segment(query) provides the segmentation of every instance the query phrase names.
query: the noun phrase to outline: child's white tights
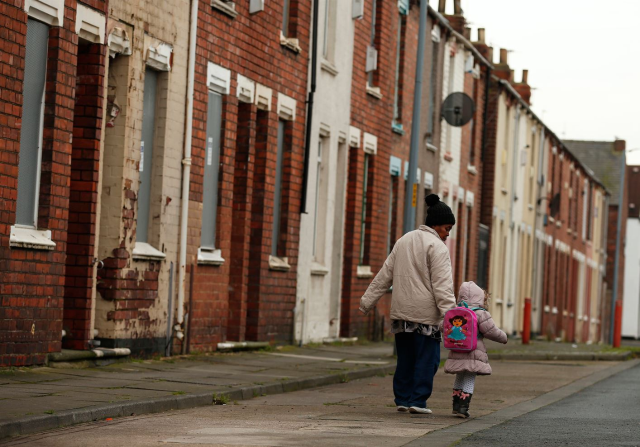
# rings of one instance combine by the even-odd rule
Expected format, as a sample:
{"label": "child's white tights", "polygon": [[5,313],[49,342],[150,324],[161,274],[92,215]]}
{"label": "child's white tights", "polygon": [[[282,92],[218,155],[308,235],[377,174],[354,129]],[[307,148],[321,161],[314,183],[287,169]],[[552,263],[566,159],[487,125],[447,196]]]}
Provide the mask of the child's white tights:
{"label": "child's white tights", "polygon": [[473,394],[476,376],[476,373],[470,372],[465,372],[461,373],[457,373],[455,379],[453,389],[460,389],[464,392],[469,394]]}

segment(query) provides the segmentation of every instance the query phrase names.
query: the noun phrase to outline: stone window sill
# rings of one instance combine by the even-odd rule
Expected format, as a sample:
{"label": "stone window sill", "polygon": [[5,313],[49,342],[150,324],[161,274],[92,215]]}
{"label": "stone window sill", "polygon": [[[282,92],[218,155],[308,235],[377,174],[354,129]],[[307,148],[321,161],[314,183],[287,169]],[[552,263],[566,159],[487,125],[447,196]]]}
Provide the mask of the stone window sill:
{"label": "stone window sill", "polygon": [[235,2],[224,2],[220,0],[211,0],[211,7],[220,11],[232,18],[235,18],[239,13],[235,10]]}
{"label": "stone window sill", "polygon": [[166,255],[162,252],[151,246],[150,244],[142,242],[136,242],[132,254],[132,258],[136,260],[161,261],[165,259]]}
{"label": "stone window sill", "polygon": [[508,190],[505,188],[501,188],[501,192],[503,195],[507,195],[508,194]]}
{"label": "stone window sill", "polygon": [[17,225],[10,228],[10,238],[9,243],[10,247],[19,248],[24,248],[38,250],[55,250],[56,243],[51,240],[51,230],[38,230],[34,228],[22,227]]}
{"label": "stone window sill", "polygon": [[435,153],[439,152],[438,151],[438,147],[430,143],[428,143],[426,144],[427,150],[434,152]]}
{"label": "stone window sill", "polygon": [[379,87],[370,86],[367,81],[366,88],[366,93],[369,95],[374,97],[378,99],[382,99],[383,95],[382,97],[381,91]]}
{"label": "stone window sill", "polygon": [[289,38],[283,35],[281,30],[280,35],[280,44],[286,48],[296,53],[300,53],[301,52],[301,48],[299,45],[299,40],[296,38]]}
{"label": "stone window sill", "polygon": [[453,161],[453,157],[451,153],[450,152],[446,152],[443,157],[445,161],[451,162]]}
{"label": "stone window sill", "polygon": [[311,269],[310,271],[311,275],[318,276],[325,276],[329,273],[329,269],[323,265],[316,262],[312,262],[311,265]]}
{"label": "stone window sill", "polygon": [[225,264],[225,259],[221,255],[221,249],[214,249],[198,248],[197,263],[200,265],[210,265],[219,266]]}
{"label": "stone window sill", "polygon": [[476,167],[473,165],[468,165],[467,170],[469,173],[475,176],[478,172]]}
{"label": "stone window sill", "polygon": [[358,265],[357,268],[357,278],[370,278],[374,276],[371,270],[371,266]]}
{"label": "stone window sill", "polygon": [[270,255],[269,258],[269,269],[276,271],[290,271],[291,267],[288,262],[288,258],[284,257],[282,258]]}
{"label": "stone window sill", "polygon": [[339,72],[338,71],[334,64],[330,62],[325,59],[324,58],[321,62],[321,69],[327,72],[333,76],[337,76]]}

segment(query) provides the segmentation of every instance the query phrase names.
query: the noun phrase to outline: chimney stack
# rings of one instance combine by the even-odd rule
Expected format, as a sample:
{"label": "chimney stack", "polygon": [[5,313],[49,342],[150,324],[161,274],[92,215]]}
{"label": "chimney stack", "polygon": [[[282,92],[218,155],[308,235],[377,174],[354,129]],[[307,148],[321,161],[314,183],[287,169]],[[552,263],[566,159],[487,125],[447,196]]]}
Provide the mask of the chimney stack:
{"label": "chimney stack", "polygon": [[481,43],[485,43],[485,29],[483,28],[478,28],[478,42]]}
{"label": "chimney stack", "polygon": [[502,48],[500,50],[500,64],[503,64],[508,65],[508,51],[509,50]]}
{"label": "chimney stack", "polygon": [[444,14],[445,14],[446,6],[446,0],[439,0],[438,11],[439,13]]}
{"label": "chimney stack", "polygon": [[512,83],[513,86],[518,93],[525,102],[529,105],[531,105],[531,88],[528,84],[528,70],[524,69],[522,73],[522,83]]}
{"label": "chimney stack", "polygon": [[618,152],[622,152],[626,150],[626,141],[624,140],[618,139],[616,138],[614,142],[614,151]]}
{"label": "chimney stack", "polygon": [[470,41],[471,39],[471,28],[465,26],[463,35],[466,39]]}
{"label": "chimney stack", "polygon": [[486,59],[492,64],[493,64],[494,56],[494,48],[492,47],[487,47]]}
{"label": "chimney stack", "polygon": [[454,0],[454,15],[463,15],[463,12],[461,6],[461,0]]}

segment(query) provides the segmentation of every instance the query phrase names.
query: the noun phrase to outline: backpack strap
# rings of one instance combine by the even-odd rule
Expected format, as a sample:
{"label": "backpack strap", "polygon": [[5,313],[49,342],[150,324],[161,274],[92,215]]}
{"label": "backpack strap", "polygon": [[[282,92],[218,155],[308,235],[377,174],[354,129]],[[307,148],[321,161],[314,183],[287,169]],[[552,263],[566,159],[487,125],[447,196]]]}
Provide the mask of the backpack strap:
{"label": "backpack strap", "polygon": [[461,303],[457,306],[460,307],[469,308],[468,303],[467,305],[466,301],[461,301]]}
{"label": "backpack strap", "polygon": [[479,310],[485,310],[486,312],[486,309],[482,307],[471,307],[473,308],[469,308],[474,311]]}

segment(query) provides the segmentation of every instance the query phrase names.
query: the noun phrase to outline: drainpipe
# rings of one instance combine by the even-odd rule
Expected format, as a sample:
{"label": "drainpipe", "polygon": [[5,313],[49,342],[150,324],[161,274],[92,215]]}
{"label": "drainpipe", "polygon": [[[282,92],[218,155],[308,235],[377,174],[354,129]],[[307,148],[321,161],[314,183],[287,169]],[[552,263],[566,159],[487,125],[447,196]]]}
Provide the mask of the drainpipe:
{"label": "drainpipe", "polygon": [[184,336],[183,326],[184,320],[184,308],[185,286],[186,271],[188,216],[189,192],[191,159],[192,141],[193,109],[194,87],[194,78],[196,51],[197,17],[198,19],[198,0],[191,0],[190,24],[187,91],[186,121],[186,125],[183,166],[182,183],[182,191],[180,237],[178,292],[177,317],[177,323],[174,328],[178,339],[183,340]]}
{"label": "drainpipe", "polygon": [[418,40],[417,58],[412,122],[409,165],[409,172],[405,196],[403,234],[415,229],[416,217],[416,209],[413,199],[417,194],[416,176],[418,164],[418,157],[420,145],[420,122],[422,91],[422,84],[424,57],[425,38],[427,25],[427,20],[428,0],[420,0],[420,16]]}
{"label": "drainpipe", "polygon": [[313,5],[312,41],[311,48],[311,85],[308,93],[305,137],[304,160],[302,184],[302,192],[300,213],[306,214],[307,194],[308,184],[309,158],[311,141],[312,123],[313,114],[314,96],[316,90],[317,68],[317,50],[318,18],[318,6],[319,0],[314,0]]}

